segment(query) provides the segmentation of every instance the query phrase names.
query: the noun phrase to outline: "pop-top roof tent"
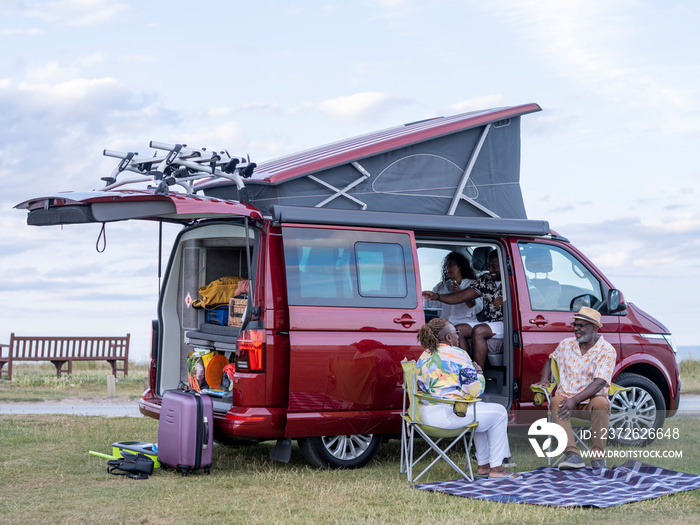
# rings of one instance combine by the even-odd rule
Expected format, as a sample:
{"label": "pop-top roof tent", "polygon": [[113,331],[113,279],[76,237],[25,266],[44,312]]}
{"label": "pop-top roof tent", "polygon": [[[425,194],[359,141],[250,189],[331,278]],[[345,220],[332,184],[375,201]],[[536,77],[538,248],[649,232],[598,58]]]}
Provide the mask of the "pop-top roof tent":
{"label": "pop-top roof tent", "polygon": [[[157,152],[150,154],[104,150],[105,155],[119,159],[119,163],[110,176],[100,177],[106,184],[101,190],[86,192],[67,192],[36,197],[18,204],[16,208],[29,210],[28,225],[45,225],[116,221],[137,218],[146,218],[186,222],[197,218],[227,216],[234,213],[273,215],[273,207],[316,208],[320,210],[361,210],[421,215],[487,218],[527,219],[519,184],[520,152],[520,116],[542,110],[536,103],[425,120],[338,142],[256,165],[246,157],[232,157],[226,152],[190,148],[183,144],[148,143]],[[155,182],[145,190],[120,189],[125,186],[145,182]]]}
{"label": "pop-top roof tent", "polygon": [[532,104],[479,111],[421,121],[337,142],[259,164],[250,178],[246,178],[244,187],[229,180],[219,178],[197,183],[194,188],[211,197],[244,201],[269,214],[271,205],[280,205],[351,210],[365,210],[473,217],[527,218],[519,185],[520,157],[520,116],[542,110],[538,104]]}

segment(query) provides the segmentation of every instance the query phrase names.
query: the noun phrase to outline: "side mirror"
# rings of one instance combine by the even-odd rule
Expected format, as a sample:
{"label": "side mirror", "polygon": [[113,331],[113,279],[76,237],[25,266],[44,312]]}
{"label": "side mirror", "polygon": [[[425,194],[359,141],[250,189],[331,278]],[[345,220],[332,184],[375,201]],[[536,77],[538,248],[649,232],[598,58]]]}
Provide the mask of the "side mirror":
{"label": "side mirror", "polygon": [[609,313],[626,311],[627,307],[621,292],[617,289],[610,289],[608,292],[607,302]]}

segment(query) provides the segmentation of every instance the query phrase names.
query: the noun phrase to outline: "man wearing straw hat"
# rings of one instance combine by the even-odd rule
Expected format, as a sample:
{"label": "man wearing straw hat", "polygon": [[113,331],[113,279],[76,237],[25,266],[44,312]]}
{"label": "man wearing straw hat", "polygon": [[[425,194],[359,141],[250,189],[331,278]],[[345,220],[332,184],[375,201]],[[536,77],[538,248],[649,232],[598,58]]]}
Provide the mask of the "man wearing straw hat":
{"label": "man wearing straw hat", "polygon": [[602,326],[600,312],[588,307],[582,307],[573,317],[572,325],[574,337],[565,339],[560,342],[543,367],[539,384],[548,387],[552,360],[556,360],[559,368],[560,380],[550,406],[554,423],[559,424],[567,433],[567,442],[564,459],[559,464],[560,470],[571,470],[585,467],[580,451],[576,445],[570,417],[592,420],[591,430],[593,439],[591,468],[605,468],[605,455],[606,437],[609,426],[609,403],[607,397],[607,391],[611,381],[617,355],[614,347],[597,333]]}

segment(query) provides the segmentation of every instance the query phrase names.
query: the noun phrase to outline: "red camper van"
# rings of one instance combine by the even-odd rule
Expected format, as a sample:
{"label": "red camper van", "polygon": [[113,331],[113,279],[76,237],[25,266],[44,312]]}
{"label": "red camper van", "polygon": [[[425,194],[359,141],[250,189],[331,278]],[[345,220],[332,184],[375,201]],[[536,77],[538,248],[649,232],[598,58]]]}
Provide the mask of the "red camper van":
{"label": "red camper van", "polygon": [[[464,254],[478,273],[484,273],[489,252],[497,253],[504,284],[504,338],[493,343],[486,368],[486,400],[503,404],[511,413],[512,424],[527,424],[539,417],[529,385],[536,382],[546,358],[560,340],[570,336],[571,313],[584,304],[601,311],[604,336],[618,351],[614,382],[630,387],[624,406],[614,409],[613,424],[647,429],[660,427],[678,407],[680,380],[672,337],[663,325],[624,299],[622,293],[578,250],[541,220],[527,219],[519,187],[520,117],[541,109],[535,103],[421,121],[318,148],[256,166],[247,160],[177,145],[150,143],[164,154],[156,157],[105,151],[121,161],[101,192],[65,193],[35,198],[17,206],[28,211],[28,225],[49,225],[141,219],[180,222],[185,225],[174,243],[164,277],[153,330],[151,384],[140,401],[141,413],[158,419],[164,392],[188,388],[188,357],[194,352],[215,351],[235,367],[229,387],[214,395],[215,437],[219,442],[277,440],[270,455],[278,460],[289,456],[293,439],[311,464],[326,468],[361,467],[371,459],[384,439],[399,433],[402,400],[400,360],[421,354],[416,337],[420,325],[441,311],[424,307],[420,291],[440,282],[440,261],[452,250]],[[234,327],[193,304],[200,288],[223,277],[237,277],[248,285],[238,300],[242,315]],[[157,183],[151,190],[124,189],[129,176]]]}

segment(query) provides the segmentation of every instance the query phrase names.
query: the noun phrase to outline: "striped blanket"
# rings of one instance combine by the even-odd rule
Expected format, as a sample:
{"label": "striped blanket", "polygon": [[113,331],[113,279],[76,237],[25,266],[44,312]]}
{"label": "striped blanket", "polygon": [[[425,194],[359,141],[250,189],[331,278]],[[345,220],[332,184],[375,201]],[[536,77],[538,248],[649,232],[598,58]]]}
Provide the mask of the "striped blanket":
{"label": "striped blanket", "polygon": [[620,466],[614,466],[610,469],[562,471],[551,467],[543,467],[527,472],[521,472],[518,479],[495,480],[476,478],[474,482],[464,479],[445,482],[416,484],[415,489],[442,492],[463,497],[507,503],[525,503],[561,507],[582,506],[603,508],[646,499],[652,499],[668,494],[700,488],[700,475],[687,474],[649,465],[635,460],[630,460]]}

